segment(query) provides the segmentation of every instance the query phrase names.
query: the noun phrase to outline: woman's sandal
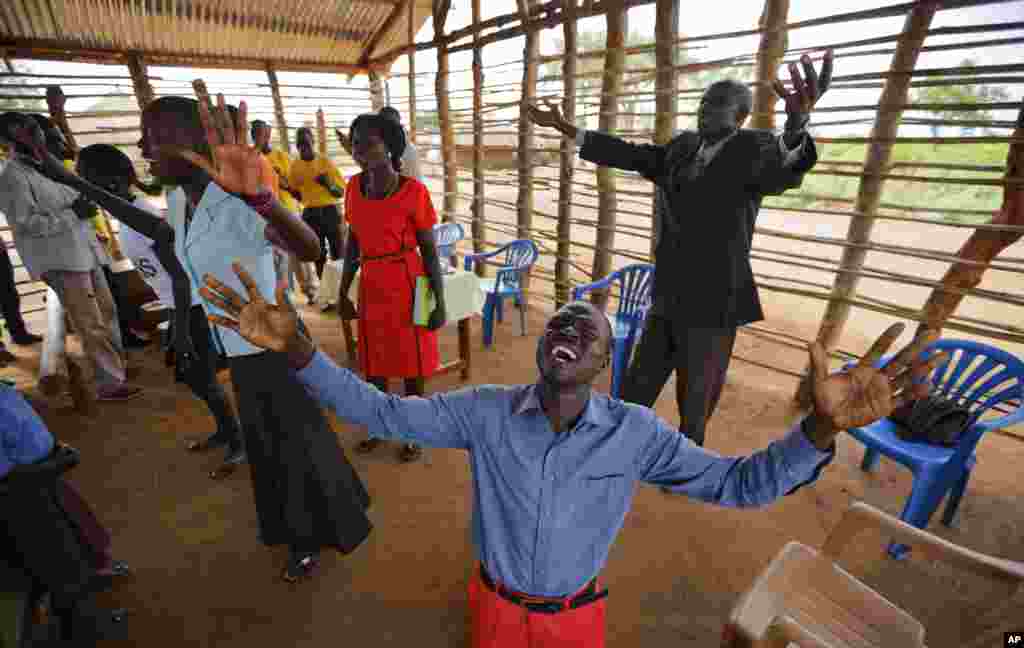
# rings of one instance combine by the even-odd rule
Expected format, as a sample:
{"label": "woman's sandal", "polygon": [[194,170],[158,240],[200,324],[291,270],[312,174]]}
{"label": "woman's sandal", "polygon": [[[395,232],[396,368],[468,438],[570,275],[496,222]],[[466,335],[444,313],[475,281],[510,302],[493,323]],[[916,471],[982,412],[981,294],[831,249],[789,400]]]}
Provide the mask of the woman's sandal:
{"label": "woman's sandal", "polygon": [[296,560],[289,558],[289,563],[282,573],[282,580],[293,585],[311,576],[313,572],[318,564],[318,557],[314,554],[308,554]]}
{"label": "woman's sandal", "polygon": [[413,444],[404,444],[399,452],[399,459],[403,462],[411,462],[417,460],[422,456],[423,452],[420,446]]}
{"label": "woman's sandal", "polygon": [[218,433],[214,433],[203,439],[192,439],[187,442],[186,449],[190,452],[203,452],[214,449],[226,446],[229,441]]}
{"label": "woman's sandal", "polygon": [[355,449],[357,453],[365,454],[370,452],[379,446],[382,441],[376,438],[369,438],[358,443]]}

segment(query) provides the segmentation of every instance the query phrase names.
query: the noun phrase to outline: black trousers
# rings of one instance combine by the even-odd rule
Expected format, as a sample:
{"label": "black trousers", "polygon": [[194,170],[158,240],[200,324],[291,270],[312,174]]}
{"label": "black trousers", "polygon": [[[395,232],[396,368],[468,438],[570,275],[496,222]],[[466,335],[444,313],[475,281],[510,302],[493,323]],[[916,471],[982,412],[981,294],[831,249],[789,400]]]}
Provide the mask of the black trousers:
{"label": "black trousers", "polygon": [[190,334],[196,356],[191,366],[185,372],[175,368],[176,380],[185,383],[197,397],[206,403],[216,422],[218,436],[226,440],[231,451],[242,447],[242,435],[240,425],[229,403],[222,385],[217,381],[216,374],[220,367],[221,358],[213,342],[211,329],[202,305],[193,305],[189,313]]}
{"label": "black trousers", "polygon": [[318,278],[322,277],[324,267],[327,260],[328,248],[333,259],[340,259],[344,257],[344,253],[342,249],[343,237],[343,227],[341,223],[341,216],[337,205],[328,205],[320,207],[306,207],[302,214],[302,219],[315,233],[321,246],[321,256],[316,262],[316,266]]}
{"label": "black trousers", "polygon": [[271,352],[229,358],[232,380],[236,394],[248,458],[261,539],[267,546],[288,545],[293,551],[310,552],[322,548],[333,548],[343,553],[350,553],[367,538],[372,527],[365,513],[370,498],[359,477],[347,459],[320,406],[295,376],[283,354]]}
{"label": "black trousers", "polygon": [[15,284],[14,269],[5,244],[0,239],[0,245],[3,249],[0,253],[0,313],[3,317],[11,335],[19,336],[27,332],[20,308],[20,298]]}
{"label": "black trousers", "polygon": [[680,431],[698,445],[704,445],[706,424],[717,406],[725,380],[735,340],[736,328],[699,328],[683,326],[665,317],[652,314],[648,316],[643,334],[622,387],[622,400],[650,407],[657,400],[672,371],[676,371],[677,397],[680,419]]}

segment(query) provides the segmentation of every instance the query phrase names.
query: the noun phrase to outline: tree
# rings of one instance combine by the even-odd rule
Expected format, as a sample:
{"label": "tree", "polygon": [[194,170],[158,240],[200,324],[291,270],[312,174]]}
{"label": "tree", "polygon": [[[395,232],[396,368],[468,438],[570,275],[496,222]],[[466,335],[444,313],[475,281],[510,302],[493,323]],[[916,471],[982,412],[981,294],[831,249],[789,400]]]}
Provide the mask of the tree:
{"label": "tree", "polygon": [[[1009,94],[1003,87],[983,84],[973,84],[965,81],[964,85],[953,85],[931,86],[916,90],[912,95],[914,103],[978,105],[976,108],[964,110],[938,109],[928,111],[941,120],[958,121],[992,121],[991,112],[983,107],[985,103],[1009,100]],[[971,74],[971,69],[977,65],[973,59],[963,59],[958,69],[961,75],[967,76]],[[937,137],[942,124],[931,124],[932,135]],[[976,126],[963,126],[961,132],[966,135],[974,132]]]}

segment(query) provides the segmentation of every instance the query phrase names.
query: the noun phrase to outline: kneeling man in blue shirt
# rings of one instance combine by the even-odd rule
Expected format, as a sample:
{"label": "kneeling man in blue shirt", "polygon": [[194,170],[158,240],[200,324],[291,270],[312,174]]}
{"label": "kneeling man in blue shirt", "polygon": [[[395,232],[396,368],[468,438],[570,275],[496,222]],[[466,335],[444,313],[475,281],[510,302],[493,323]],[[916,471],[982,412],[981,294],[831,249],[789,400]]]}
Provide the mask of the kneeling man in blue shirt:
{"label": "kneeling man in blue shirt", "polygon": [[367,426],[372,437],[468,451],[474,482],[473,534],[481,569],[470,585],[474,647],[519,645],[522,636],[544,637],[543,646],[604,646],[604,594],[596,581],[629,508],[638,481],[711,503],[733,507],[762,507],[814,480],[834,454],[834,437],[840,430],[866,425],[890,413],[899,403],[928,391],[923,379],[943,358],[937,354],[925,360],[920,352],[935,336],[923,336],[880,369],[874,366],[903,330],[902,323],[888,328],[854,369],[829,375],[826,353],[819,345],[812,345],[814,412],[769,446],[746,457],[724,457],[699,447],[644,406],[626,403],[592,391],[592,383],[609,363],[611,334],[607,318],[588,303],[576,302],[563,307],[549,321],[535,351],[540,380],[526,386],[477,386],[423,398],[402,398],[382,393],[323,355],[299,329],[295,312],[279,294],[276,305],[265,300],[252,280],[238,264],[233,267],[249,293],[248,300],[217,279],[207,275],[203,295],[230,317],[209,316],[215,323],[233,329],[254,345],[285,353],[302,384],[346,422]]}

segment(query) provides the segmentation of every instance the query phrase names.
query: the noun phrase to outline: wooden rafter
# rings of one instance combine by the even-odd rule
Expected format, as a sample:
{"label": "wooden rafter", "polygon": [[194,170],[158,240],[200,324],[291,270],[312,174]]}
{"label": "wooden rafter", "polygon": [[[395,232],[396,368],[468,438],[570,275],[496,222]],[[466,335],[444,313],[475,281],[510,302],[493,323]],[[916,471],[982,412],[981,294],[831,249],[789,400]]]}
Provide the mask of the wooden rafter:
{"label": "wooden rafter", "polygon": [[369,60],[374,50],[384,36],[394,27],[398,20],[406,11],[411,12],[414,10],[416,0],[401,0],[394,5],[390,13],[377,30],[373,33],[362,52],[359,62],[360,65],[365,66]]}

